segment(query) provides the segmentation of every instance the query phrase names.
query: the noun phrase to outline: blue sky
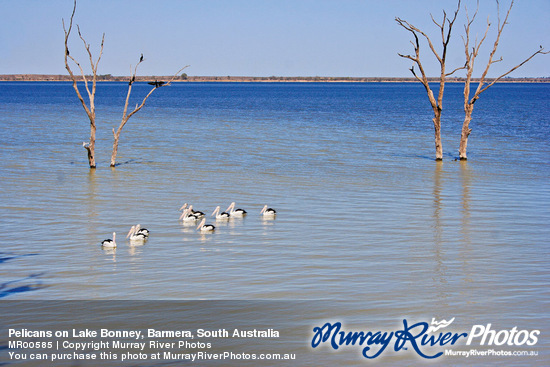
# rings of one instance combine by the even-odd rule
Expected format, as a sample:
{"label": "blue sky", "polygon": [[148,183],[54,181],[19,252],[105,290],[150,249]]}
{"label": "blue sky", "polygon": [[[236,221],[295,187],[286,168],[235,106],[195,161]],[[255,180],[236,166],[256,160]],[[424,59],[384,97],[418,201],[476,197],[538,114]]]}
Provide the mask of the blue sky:
{"label": "blue sky", "polygon": [[[430,17],[431,12],[437,20],[441,18],[443,8],[452,13],[456,7],[456,0],[442,0],[185,0],[79,0],[75,20],[96,56],[102,33],[106,33],[104,51],[99,70],[101,74],[128,75],[142,52],[146,60],[137,73],[141,75],[166,75],[175,73],[181,66],[190,65],[186,72],[190,75],[271,76],[409,76],[410,61],[398,57],[397,53],[411,53],[410,34],[396,24],[394,18],[398,16],[409,21],[433,36],[434,41],[439,41],[437,30]],[[0,0],[0,74],[32,73],[64,74],[62,17],[68,22],[72,9],[72,0]],[[516,0],[497,55],[505,60],[493,65],[490,77],[499,74],[520,62],[542,45],[550,51],[550,0]],[[462,9],[451,43],[448,68],[464,64],[462,41],[464,9]],[[539,56],[510,76],[550,76],[550,55]],[[496,28],[496,6],[494,1],[482,0],[475,34],[482,36],[488,15]],[[85,64],[87,60],[78,36],[74,32],[70,41],[71,54]],[[422,50],[426,66],[431,76],[437,76],[437,66],[425,44]],[[490,33],[484,54],[488,54],[494,38]],[[473,12],[475,0],[462,0]],[[507,9],[509,0],[501,0],[501,13]],[[479,56],[478,76],[484,60]]]}

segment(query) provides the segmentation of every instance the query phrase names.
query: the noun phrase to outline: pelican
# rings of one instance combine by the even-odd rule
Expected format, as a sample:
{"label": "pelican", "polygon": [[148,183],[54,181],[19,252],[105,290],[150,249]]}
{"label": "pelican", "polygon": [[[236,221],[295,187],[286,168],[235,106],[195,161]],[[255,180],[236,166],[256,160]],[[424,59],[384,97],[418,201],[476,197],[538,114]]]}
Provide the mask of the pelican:
{"label": "pelican", "polygon": [[116,241],[115,243],[116,232],[113,232],[113,238],[104,240],[101,243],[103,248],[116,248],[117,246]]}
{"label": "pelican", "polygon": [[189,204],[185,203],[181,206],[183,207],[180,207],[179,211],[183,211],[189,206],[187,205]]}
{"label": "pelican", "polygon": [[140,242],[142,243],[148,238],[142,233],[140,233],[140,225],[138,224],[139,225],[132,226],[126,237],[127,239],[128,237],[131,243],[133,242],[138,243]]}
{"label": "pelican", "polygon": [[208,232],[212,232],[215,230],[215,226],[210,224],[205,224],[206,220],[204,217],[198,226],[197,225],[197,230],[201,229],[200,230],[200,232],[204,233]]}
{"label": "pelican", "polygon": [[235,210],[235,202],[232,202],[230,206],[227,208],[226,212],[227,212],[233,217],[242,217],[246,215],[247,213],[244,209],[240,209],[240,208]]}
{"label": "pelican", "polygon": [[230,214],[226,212],[221,212],[220,214],[220,206],[217,206],[211,216],[216,216],[216,220],[227,220],[230,218]]}
{"label": "pelican", "polygon": [[267,205],[265,205],[261,211],[260,214],[264,216],[264,218],[267,217],[274,217],[276,216],[276,212],[274,209],[270,208],[269,209]]}
{"label": "pelican", "polygon": [[200,218],[204,216],[206,214],[202,213],[204,212],[198,211],[193,210],[193,206],[191,204],[189,207],[190,212],[198,218]]}
{"label": "pelican", "polygon": [[185,209],[185,210],[180,217],[184,224],[194,224],[198,219],[198,217],[192,214],[191,213],[189,209]]}
{"label": "pelican", "polygon": [[149,236],[150,231],[149,230],[145,228],[141,228],[140,224],[138,224],[136,230],[136,234],[140,235],[140,234],[144,236],[147,239]]}
{"label": "pelican", "polygon": [[179,218],[181,220],[183,220],[187,217],[194,216],[190,213],[189,209],[185,209],[182,213]]}

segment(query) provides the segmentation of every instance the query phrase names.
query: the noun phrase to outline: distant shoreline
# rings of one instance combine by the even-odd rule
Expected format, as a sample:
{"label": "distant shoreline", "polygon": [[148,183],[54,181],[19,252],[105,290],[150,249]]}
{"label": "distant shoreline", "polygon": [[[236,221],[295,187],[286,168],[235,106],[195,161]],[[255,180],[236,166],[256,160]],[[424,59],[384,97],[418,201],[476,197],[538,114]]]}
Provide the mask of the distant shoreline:
{"label": "distant shoreline", "polygon": [[[183,76],[174,80],[174,82],[284,82],[344,82],[357,83],[380,82],[418,82],[415,78],[391,77],[321,77],[317,76],[313,77],[282,77],[278,76],[262,77],[236,76]],[[71,82],[70,75],[27,74],[5,74],[0,76],[0,81],[52,81]],[[504,78],[499,82],[516,83],[550,83],[550,77],[527,77],[523,78]],[[106,75],[98,75],[97,80],[100,82],[129,82],[130,76],[113,76],[108,74]],[[172,76],[137,76],[135,81],[148,82],[157,80],[162,81],[166,81],[172,78]],[[448,83],[464,82],[465,78],[457,77],[446,78]],[[430,82],[439,82],[438,78],[428,78]],[[486,81],[490,83],[493,79],[487,77]],[[475,79],[471,80],[475,82],[479,80],[474,78]],[[82,76],[77,79],[82,81]]]}

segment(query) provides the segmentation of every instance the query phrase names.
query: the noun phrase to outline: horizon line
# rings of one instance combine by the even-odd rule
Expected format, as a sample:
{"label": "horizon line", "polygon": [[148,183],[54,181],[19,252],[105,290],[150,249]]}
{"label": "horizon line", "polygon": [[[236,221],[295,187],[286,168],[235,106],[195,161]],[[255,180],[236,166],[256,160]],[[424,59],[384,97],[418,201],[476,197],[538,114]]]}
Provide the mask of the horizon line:
{"label": "horizon line", "polygon": [[[391,77],[383,76],[371,77],[313,76],[232,76],[190,76],[185,73],[183,73],[171,82],[385,82],[419,82],[415,77]],[[70,75],[66,74],[0,74],[0,81],[72,81]],[[499,82],[550,82],[550,77],[547,76],[543,77],[504,77]],[[131,76],[114,76],[110,74],[97,75],[97,81],[108,82],[128,82]],[[173,78],[173,75],[166,76],[166,75],[135,76],[136,82],[146,82],[160,80],[168,80]],[[460,82],[465,81],[466,77],[447,77],[446,82]],[[427,77],[430,82],[439,81],[439,77]],[[82,82],[82,76],[78,75],[77,80]],[[486,81],[491,81],[497,78],[486,78]],[[479,78],[472,78],[473,82],[479,81]],[[91,76],[90,73],[85,76]]]}

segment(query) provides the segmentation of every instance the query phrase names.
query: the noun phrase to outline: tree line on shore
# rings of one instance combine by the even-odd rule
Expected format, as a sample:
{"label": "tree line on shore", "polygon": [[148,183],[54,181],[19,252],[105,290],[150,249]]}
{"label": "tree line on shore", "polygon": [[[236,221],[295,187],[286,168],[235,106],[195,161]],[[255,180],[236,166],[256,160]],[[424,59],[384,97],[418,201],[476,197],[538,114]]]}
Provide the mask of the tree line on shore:
{"label": "tree line on shore", "polygon": [[[358,83],[381,82],[418,82],[416,78],[412,77],[344,77],[322,76],[271,76],[267,77],[255,76],[180,76],[172,81],[177,82],[354,82]],[[72,81],[70,75],[58,74],[0,74],[0,81],[64,81],[68,82]],[[550,83],[550,77],[505,77],[498,82],[525,83]],[[96,81],[109,82],[128,82],[131,76],[116,76],[109,74],[99,74]],[[135,75],[135,82],[149,82],[157,80],[168,80],[173,76],[141,76]],[[446,82],[455,83],[463,83],[466,79],[466,77],[447,77]],[[427,77],[429,83],[435,83],[439,82],[439,77]],[[480,78],[472,78],[471,82],[478,82]],[[486,78],[486,82],[491,82],[496,78]],[[93,75],[87,75],[90,79]]]}

